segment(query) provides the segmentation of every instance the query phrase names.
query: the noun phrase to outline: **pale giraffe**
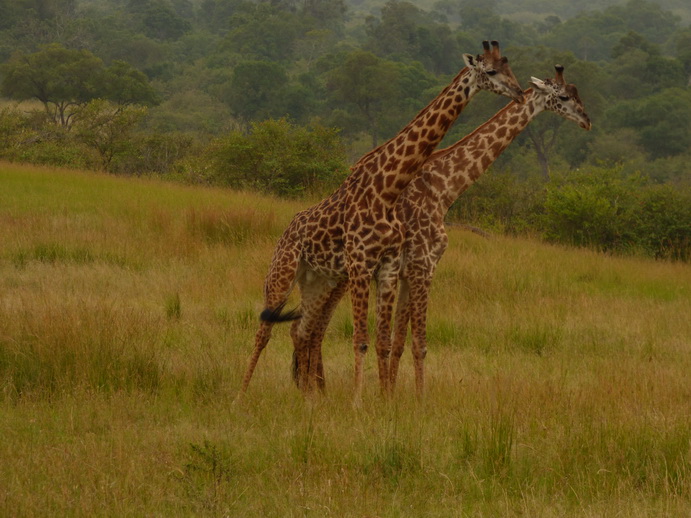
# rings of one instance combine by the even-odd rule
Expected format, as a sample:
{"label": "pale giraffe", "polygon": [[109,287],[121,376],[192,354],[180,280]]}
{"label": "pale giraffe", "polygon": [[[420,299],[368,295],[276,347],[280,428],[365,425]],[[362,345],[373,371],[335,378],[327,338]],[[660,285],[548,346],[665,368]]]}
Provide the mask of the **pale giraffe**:
{"label": "pale giraffe", "polygon": [[[422,395],[424,383],[424,360],[426,353],[426,318],[429,288],[437,265],[449,243],[444,226],[444,217],[452,203],[482,174],[539,113],[548,110],[574,121],[586,130],[590,130],[591,124],[574,85],[564,83],[562,66],[557,65],[555,78],[544,80],[530,78],[534,88],[526,91],[524,104],[512,102],[467,136],[450,147],[434,152],[422,167],[422,172],[408,186],[400,196],[395,208],[398,216],[405,226],[405,242],[403,247],[399,292],[395,317],[393,347],[390,362],[390,390],[394,387],[400,358],[404,349],[408,323],[411,323],[417,394]],[[340,290],[326,305],[324,311],[325,318],[320,321],[321,328],[312,332],[323,334],[331,314],[344,290]],[[317,371],[323,382],[321,351],[317,351],[313,357],[317,364]],[[294,356],[293,373],[298,376],[296,360]]]}
{"label": "pale giraffe", "polygon": [[[412,179],[474,94],[482,89],[522,101],[522,91],[509,67],[507,59],[501,57],[497,42],[483,42],[484,53],[475,57],[468,54],[463,55],[466,66],[440,94],[394,137],[361,158],[352,168],[351,174],[334,193],[318,204],[297,214],[278,241],[264,287],[264,309],[256,336],[254,350],[242,383],[242,393],[246,390],[261,353],[268,343],[273,323],[295,319],[291,332],[300,368],[301,389],[309,393],[316,379],[316,362],[308,367],[310,351],[320,347],[321,337],[311,331],[334,292],[342,293],[348,285],[351,295],[354,331],[353,338],[355,357],[355,400],[359,400],[362,384],[363,359],[368,346],[367,317],[370,282],[376,270],[378,284],[392,286],[391,294],[382,292],[387,304],[378,303],[378,307],[392,305],[399,266],[398,253],[403,241],[403,228],[393,208],[400,194]],[[377,343],[380,383],[384,389],[389,379],[390,329],[386,339]],[[295,284],[300,287],[301,301],[299,311],[283,312],[288,296]]]}
{"label": "pale giraffe", "polygon": [[426,332],[426,317],[430,284],[437,265],[447,247],[448,240],[444,225],[444,217],[452,203],[483,173],[540,112],[548,110],[573,121],[586,130],[590,130],[591,122],[580,99],[575,85],[564,83],[563,66],[557,65],[554,79],[541,80],[533,77],[531,83],[533,88],[526,90],[525,102],[521,104],[512,102],[467,136],[450,147],[434,152],[423,165],[422,174],[414,179],[400,197],[396,207],[400,219],[404,222],[406,234],[395,318],[392,355],[390,362],[390,382],[392,390],[395,384],[399,363],[404,347],[409,321],[411,325],[412,343],[417,395],[421,397],[424,387],[424,359],[427,351]]}

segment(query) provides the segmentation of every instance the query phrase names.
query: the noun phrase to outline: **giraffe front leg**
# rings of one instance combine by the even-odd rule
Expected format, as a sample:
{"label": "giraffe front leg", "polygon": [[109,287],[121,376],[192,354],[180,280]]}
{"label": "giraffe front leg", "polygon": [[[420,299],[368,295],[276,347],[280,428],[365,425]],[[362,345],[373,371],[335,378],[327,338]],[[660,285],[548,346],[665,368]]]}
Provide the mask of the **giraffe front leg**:
{"label": "giraffe front leg", "polygon": [[410,320],[410,305],[408,281],[402,278],[399,285],[398,297],[394,322],[392,352],[389,364],[389,384],[391,393],[394,390],[401,357],[404,350],[409,320]]}
{"label": "giraffe front leg", "polygon": [[391,327],[391,321],[397,286],[399,262],[396,258],[382,264],[377,274],[376,328],[377,329],[376,344],[378,359],[380,386],[383,394],[390,394],[390,383]]}
{"label": "giraffe front leg", "polygon": [[412,346],[412,351],[414,363],[416,386],[416,396],[421,399],[424,392],[424,360],[427,354],[426,328],[428,300],[429,296],[430,279],[426,279],[414,287],[411,291],[411,313],[410,318],[411,324]]}

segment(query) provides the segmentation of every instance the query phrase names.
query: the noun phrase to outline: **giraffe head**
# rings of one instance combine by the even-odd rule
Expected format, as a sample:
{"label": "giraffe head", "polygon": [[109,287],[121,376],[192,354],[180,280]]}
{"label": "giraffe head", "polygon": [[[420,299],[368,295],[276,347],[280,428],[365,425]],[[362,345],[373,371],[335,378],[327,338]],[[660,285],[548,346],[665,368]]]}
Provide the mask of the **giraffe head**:
{"label": "giraffe head", "polygon": [[501,56],[498,41],[492,41],[491,44],[487,41],[483,41],[484,53],[473,56],[470,54],[464,54],[463,58],[466,66],[476,73],[477,82],[477,86],[481,89],[504,95],[518,102],[523,102],[524,98],[522,89],[514,75],[508,63],[508,59]]}
{"label": "giraffe head", "polygon": [[531,82],[535,89],[536,94],[544,97],[545,108],[556,113],[565,118],[572,120],[584,129],[591,130],[591,121],[586,113],[582,102],[579,97],[577,89],[575,85],[566,83],[563,76],[564,67],[560,65],[555,65],[556,74],[554,78],[542,80],[532,77]]}

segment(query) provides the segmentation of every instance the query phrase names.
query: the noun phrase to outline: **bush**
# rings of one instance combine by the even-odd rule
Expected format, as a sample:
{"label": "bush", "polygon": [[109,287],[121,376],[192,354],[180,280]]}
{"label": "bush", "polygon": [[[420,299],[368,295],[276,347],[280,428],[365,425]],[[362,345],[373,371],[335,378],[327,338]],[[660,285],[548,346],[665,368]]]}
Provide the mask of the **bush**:
{"label": "bush", "polygon": [[497,172],[485,173],[478,181],[459,197],[449,210],[448,219],[461,222],[489,228],[511,234],[528,233],[537,226],[539,216],[542,211],[545,193],[543,180],[537,176],[526,179],[519,179],[516,175]]}
{"label": "bush", "polygon": [[548,184],[545,206],[544,227],[546,238],[551,241],[580,246],[594,247],[606,251],[622,251],[630,249],[635,240],[634,228],[635,212],[637,204],[636,193],[645,181],[638,173],[623,177],[620,167],[611,168],[597,167],[595,168],[573,171],[564,176],[557,177]]}
{"label": "bush", "polygon": [[653,257],[686,260],[691,259],[691,191],[687,188],[654,184],[639,173],[625,174],[622,167],[608,168],[601,167],[573,172],[549,183],[545,205],[544,228],[546,238],[551,241],[580,246],[587,246],[606,251],[623,252],[642,252]]}
{"label": "bush", "polygon": [[340,140],[337,130],[315,125],[304,127],[294,125],[285,119],[252,123],[249,133],[234,131],[212,143],[205,153],[210,169],[212,182],[237,188],[246,188],[279,195],[294,196],[307,192],[321,192],[337,185],[346,176],[347,168],[344,147]]}
{"label": "bush", "polygon": [[646,188],[642,193],[640,205],[640,213],[637,229],[638,238],[641,246],[649,255],[659,258],[687,261],[691,260],[691,189],[675,188],[670,185],[654,185]]}

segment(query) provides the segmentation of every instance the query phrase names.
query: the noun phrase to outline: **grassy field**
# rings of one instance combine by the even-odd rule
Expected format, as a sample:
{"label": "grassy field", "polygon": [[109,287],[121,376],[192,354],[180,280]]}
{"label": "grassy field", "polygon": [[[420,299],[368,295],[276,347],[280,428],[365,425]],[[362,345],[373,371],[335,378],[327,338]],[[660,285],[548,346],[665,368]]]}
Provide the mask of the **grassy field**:
{"label": "grassy field", "polygon": [[430,312],[427,395],[416,403],[410,354],[403,357],[397,394],[387,402],[378,393],[375,354],[368,355],[363,406],[351,407],[353,359],[348,304],[340,306],[324,342],[327,394],[305,402],[291,382],[289,368],[292,347],[286,326],[277,326],[243,401],[233,404],[251,349],[261,303],[262,284],[276,239],[295,212],[306,205],[240,193],[0,163],[0,516],[295,516],[678,517],[691,515],[691,266],[606,256],[518,239],[485,239],[461,230],[451,230],[451,243],[434,282]]}

